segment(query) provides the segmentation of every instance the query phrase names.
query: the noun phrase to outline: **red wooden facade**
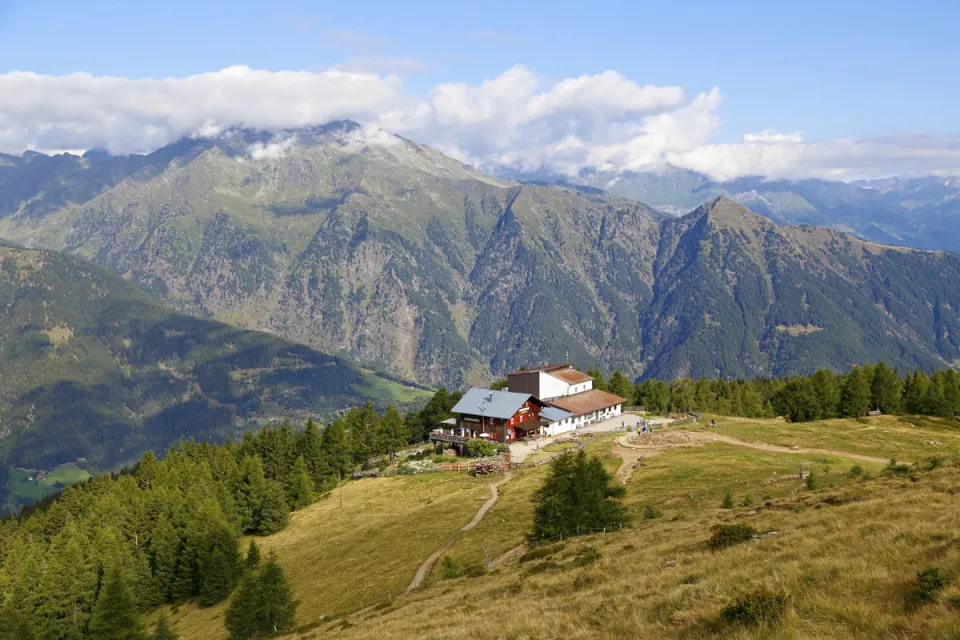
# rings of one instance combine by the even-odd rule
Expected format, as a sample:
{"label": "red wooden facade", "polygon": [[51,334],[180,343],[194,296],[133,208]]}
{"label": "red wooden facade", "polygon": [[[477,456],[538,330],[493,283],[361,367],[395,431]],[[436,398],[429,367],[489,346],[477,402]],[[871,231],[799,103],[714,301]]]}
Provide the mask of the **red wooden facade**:
{"label": "red wooden facade", "polygon": [[489,433],[492,440],[503,443],[520,439],[537,432],[541,428],[540,413],[543,406],[539,400],[531,398],[518,409],[514,416],[508,419],[502,419],[476,415],[462,414],[458,417],[457,426],[466,432],[467,437],[481,437],[480,433]]}

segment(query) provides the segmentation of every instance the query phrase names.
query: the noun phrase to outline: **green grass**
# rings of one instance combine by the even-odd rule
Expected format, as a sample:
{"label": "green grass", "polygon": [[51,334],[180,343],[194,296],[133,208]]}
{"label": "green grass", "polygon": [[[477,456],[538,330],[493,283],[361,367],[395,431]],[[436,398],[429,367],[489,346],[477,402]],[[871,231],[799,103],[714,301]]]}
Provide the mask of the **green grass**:
{"label": "green grass", "polygon": [[[960,430],[939,419],[924,418],[916,419],[920,426],[915,426],[895,416],[866,417],[862,423],[851,419],[844,419],[799,423],[790,423],[778,420],[721,417],[717,416],[717,431],[722,434],[745,439],[790,447],[795,446],[837,450],[884,458],[914,461],[937,455],[960,453]],[[703,431],[700,425],[686,425],[690,430]],[[941,443],[932,446],[931,441]]]}
{"label": "green grass", "polygon": [[44,480],[28,480],[28,477],[35,477],[38,472],[34,470],[28,471],[17,469],[11,469],[8,484],[9,491],[7,506],[9,510],[14,511],[18,510],[20,506],[35,502],[47,495],[67,485],[79,483],[89,478],[91,474],[74,464],[63,464],[46,473]]}
{"label": "green grass", "polygon": [[432,396],[431,392],[415,388],[408,387],[379,376],[372,372],[365,372],[362,379],[363,383],[355,386],[354,389],[358,395],[374,400],[380,403],[396,403],[400,404],[407,403]]}

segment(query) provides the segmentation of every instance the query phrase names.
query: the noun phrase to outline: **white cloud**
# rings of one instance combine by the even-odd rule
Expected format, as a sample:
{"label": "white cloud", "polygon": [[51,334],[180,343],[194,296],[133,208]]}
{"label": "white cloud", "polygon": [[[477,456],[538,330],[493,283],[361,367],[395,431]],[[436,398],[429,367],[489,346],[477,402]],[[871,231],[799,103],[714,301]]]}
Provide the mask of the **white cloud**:
{"label": "white cloud", "polygon": [[[720,127],[721,94],[718,87],[688,99],[680,87],[642,85],[613,70],[552,81],[519,64],[478,84],[451,82],[439,84],[421,96],[414,96],[393,72],[416,69],[416,60],[381,58],[381,75],[370,70],[372,62],[322,71],[264,71],[237,66],[184,78],[140,79],[94,76],[84,73],[50,77],[22,71],[0,74],[0,151],[106,148],[113,153],[148,152],[183,136],[213,136],[232,126],[281,130],[351,118],[365,126],[340,142],[348,146],[383,145],[395,140],[383,132],[396,133],[430,145],[458,159],[488,169],[505,166],[527,170],[549,169],[569,175],[587,167],[605,170],[644,170],[666,163],[707,173],[718,180],[743,176],[856,178],[903,173],[960,174],[960,138],[923,136],[808,141],[802,132],[787,133],[769,130],[744,135],[741,142],[713,143]],[[375,36],[339,31],[324,34],[344,47],[374,48],[388,44]],[[281,158],[293,140],[282,136],[272,142],[250,148],[251,159]]]}
{"label": "white cloud", "polygon": [[256,143],[248,147],[248,152],[251,158],[258,161],[280,159],[287,155],[297,141],[296,136],[288,136],[266,143]]}

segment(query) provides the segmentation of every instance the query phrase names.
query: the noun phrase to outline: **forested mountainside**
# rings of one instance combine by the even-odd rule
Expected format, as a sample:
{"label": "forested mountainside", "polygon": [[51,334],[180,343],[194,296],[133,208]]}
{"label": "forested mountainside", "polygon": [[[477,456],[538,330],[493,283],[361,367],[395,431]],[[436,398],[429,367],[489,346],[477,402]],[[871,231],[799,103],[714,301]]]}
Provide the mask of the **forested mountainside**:
{"label": "forested mountainside", "polygon": [[348,122],[270,136],[259,131],[230,131],[215,139],[179,142],[180,153],[155,175],[145,171],[127,177],[90,200],[41,214],[17,210],[0,220],[0,234],[28,245],[61,249],[91,258],[182,310],[281,335],[331,353],[342,353],[425,383],[465,384],[539,361],[576,361],[582,366],[620,367],[632,376],[746,376],[808,373],[823,365],[841,371],[858,362],[883,360],[903,368],[936,368],[957,359],[957,256],[878,246],[833,231],[809,227],[779,227],[728,199],[715,199],[679,220],[625,198],[584,186],[524,184],[492,178],[431,149],[398,137],[369,133]]}
{"label": "forested mountainside", "polygon": [[169,311],[128,282],[105,269],[59,252],[0,247],[0,463],[11,466],[41,468],[83,459],[98,469],[133,460],[149,448],[160,452],[182,437],[216,442],[237,434],[249,421],[278,417],[305,417],[374,399],[381,406],[421,393],[362,370],[342,360],[265,333],[241,330],[215,321]]}

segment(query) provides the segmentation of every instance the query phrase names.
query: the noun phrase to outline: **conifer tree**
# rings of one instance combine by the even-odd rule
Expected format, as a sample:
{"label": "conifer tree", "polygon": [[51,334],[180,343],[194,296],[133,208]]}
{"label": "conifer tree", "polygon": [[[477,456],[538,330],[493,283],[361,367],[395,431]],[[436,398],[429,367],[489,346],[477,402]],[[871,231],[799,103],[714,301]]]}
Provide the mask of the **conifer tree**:
{"label": "conifer tree", "polygon": [[240,516],[242,532],[256,532],[258,528],[258,513],[266,497],[268,485],[259,456],[254,455],[245,457],[241,462],[239,472],[239,477],[235,491],[237,509]]}
{"label": "conifer tree", "polygon": [[581,450],[574,454],[569,452],[559,456],[552,462],[549,476],[533,496],[535,509],[533,528],[528,537],[532,540],[551,539],[560,535],[566,536],[620,526],[627,522],[627,514],[620,500],[625,494],[624,486],[613,484],[612,478],[598,458],[590,458]]}
{"label": "conifer tree", "polygon": [[39,630],[42,636],[63,639],[81,638],[88,622],[93,605],[97,579],[87,548],[88,542],[84,534],[71,522],[55,537],[45,555],[37,610]]}
{"label": "conifer tree", "polygon": [[172,522],[164,512],[158,518],[156,529],[150,543],[150,552],[154,576],[157,581],[157,587],[163,600],[167,601],[172,600],[172,589],[176,576],[181,543],[179,535]]}
{"label": "conifer tree", "polygon": [[140,619],[130,586],[119,563],[115,563],[108,567],[104,575],[104,580],[90,619],[88,632],[89,637],[101,640],[138,640],[142,637]]}
{"label": "conifer tree", "polygon": [[629,380],[622,373],[619,368],[611,376],[608,387],[609,392],[627,399],[632,399],[632,386]]}
{"label": "conifer tree", "polygon": [[241,561],[235,537],[225,523],[212,524],[207,534],[207,539],[198,562],[198,567],[201,583],[199,593],[199,605],[204,606],[211,606],[227,598],[233,589],[240,574]]}
{"label": "conifer tree", "polygon": [[329,471],[329,475],[324,483],[324,487],[330,487],[336,484],[339,478],[348,478],[353,468],[350,446],[346,435],[344,421],[338,418],[323,431],[322,447]]}
{"label": "conifer tree", "polygon": [[257,513],[255,532],[261,535],[268,535],[283,529],[289,521],[290,508],[286,500],[284,489],[280,483],[273,481],[267,481],[267,487],[261,504]]}
{"label": "conifer tree", "polygon": [[608,391],[607,383],[602,373],[597,367],[588,369],[587,373],[593,380],[592,388],[604,391]]}
{"label": "conifer tree", "polygon": [[313,419],[309,418],[305,427],[298,439],[296,448],[297,454],[304,459],[315,490],[321,490],[325,477],[329,472],[326,465],[323,453],[321,432]]}
{"label": "conifer tree", "polygon": [[171,630],[166,616],[162,615],[157,621],[153,635],[151,636],[151,640],[177,640],[177,635]]}
{"label": "conifer tree", "polygon": [[136,476],[137,482],[141,489],[150,489],[156,476],[159,464],[152,450],[148,450],[144,455],[137,467]]}
{"label": "conifer tree", "polygon": [[292,510],[298,510],[310,505],[313,501],[313,482],[308,472],[307,466],[304,457],[298,457],[288,473],[285,484],[287,502]]}
{"label": "conifer tree", "polygon": [[405,423],[398,410],[394,407],[389,407],[384,414],[382,421],[384,437],[384,450],[393,458],[398,450],[402,449],[408,444],[410,436]]}
{"label": "conifer tree", "polygon": [[894,413],[900,410],[903,384],[899,374],[881,361],[875,368],[871,388],[871,408],[877,408],[885,413]]}
{"label": "conifer tree", "polygon": [[255,540],[251,539],[245,559],[245,568],[249,571],[254,571],[259,568],[261,559],[259,548],[256,544]]}
{"label": "conifer tree", "polygon": [[272,555],[257,572],[248,574],[241,583],[226,612],[225,621],[230,640],[245,640],[285,631],[293,626],[298,603],[294,599],[282,569]]}
{"label": "conifer tree", "polygon": [[863,370],[859,367],[854,367],[844,380],[842,385],[840,405],[842,415],[848,417],[856,417],[865,415],[870,409],[871,392],[869,383]]}

